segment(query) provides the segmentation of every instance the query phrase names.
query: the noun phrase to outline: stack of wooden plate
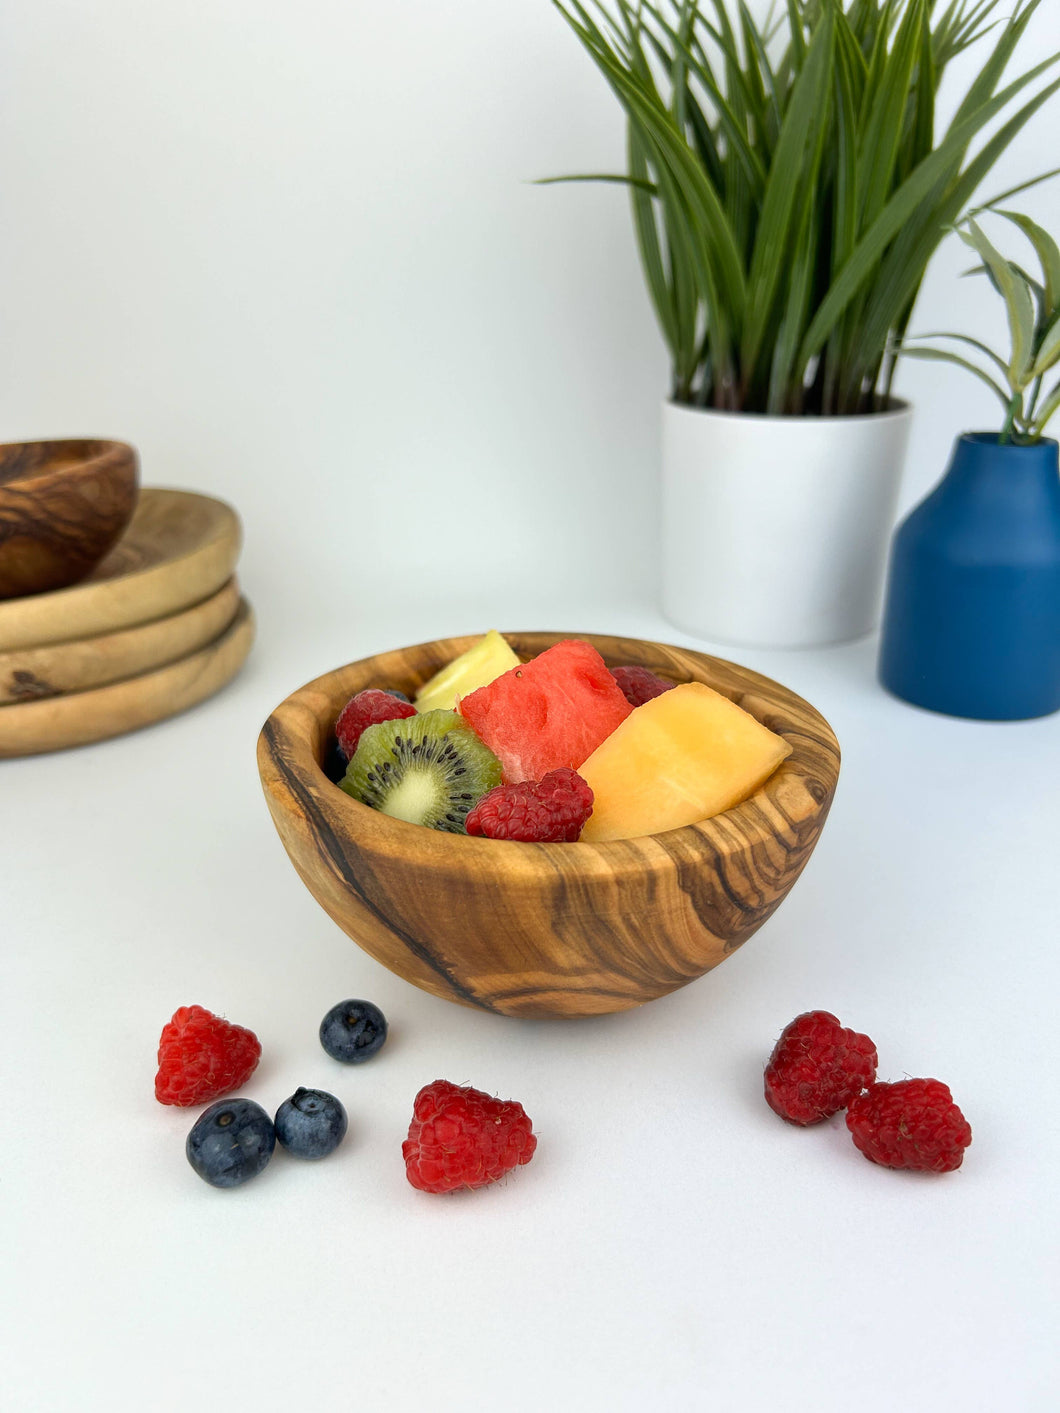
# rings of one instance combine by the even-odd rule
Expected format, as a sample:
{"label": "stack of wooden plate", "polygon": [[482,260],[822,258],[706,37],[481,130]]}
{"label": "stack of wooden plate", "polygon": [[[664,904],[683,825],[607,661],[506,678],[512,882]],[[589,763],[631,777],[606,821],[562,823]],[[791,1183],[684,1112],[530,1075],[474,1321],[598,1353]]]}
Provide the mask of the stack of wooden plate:
{"label": "stack of wooden plate", "polygon": [[22,756],[103,740],[160,721],[206,699],[229,681],[243,664],[253,639],[253,616],[233,577],[242,537],[236,512],[221,501],[188,492],[145,488],[124,538],[89,577],[71,588],[0,602],[0,758]]}

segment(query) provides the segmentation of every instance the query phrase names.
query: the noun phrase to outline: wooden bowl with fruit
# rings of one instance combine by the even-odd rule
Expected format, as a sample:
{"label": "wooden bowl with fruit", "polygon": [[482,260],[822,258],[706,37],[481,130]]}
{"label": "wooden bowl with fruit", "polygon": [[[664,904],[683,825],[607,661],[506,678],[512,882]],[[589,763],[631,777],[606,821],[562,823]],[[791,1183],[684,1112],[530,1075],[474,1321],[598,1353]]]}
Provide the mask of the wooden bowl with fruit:
{"label": "wooden bowl with fruit", "polygon": [[384,653],[327,673],[294,693],[271,714],[258,739],[258,763],[266,799],[284,847],[314,898],[361,947],[404,979],[444,999],[513,1017],[576,1017],[624,1010],[669,993],[720,964],[768,919],[800,875],[823,828],[837,783],[840,755],[835,735],[817,710],[778,683],[732,663],[685,648],[611,636],[492,632],[483,639],[457,637]]}

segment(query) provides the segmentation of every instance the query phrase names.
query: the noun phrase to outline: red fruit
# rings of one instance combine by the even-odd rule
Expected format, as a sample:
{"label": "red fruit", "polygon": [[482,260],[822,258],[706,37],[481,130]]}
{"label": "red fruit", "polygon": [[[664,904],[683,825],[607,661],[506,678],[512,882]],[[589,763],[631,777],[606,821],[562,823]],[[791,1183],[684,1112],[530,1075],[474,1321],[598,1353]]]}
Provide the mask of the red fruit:
{"label": "red fruit", "polygon": [[648,669],[638,665],[631,665],[612,668],[612,674],[629,702],[635,708],[673,688],[677,684],[659,677]]}
{"label": "red fruit", "polygon": [[490,838],[528,842],[575,842],[592,811],[593,793],[585,781],[573,770],[562,768],[549,773],[539,782],[527,782],[497,787],[487,793],[469,813],[466,822],[466,833]]}
{"label": "red fruit", "polygon": [[586,642],[571,640],[558,643],[527,663],[511,669],[459,701],[457,710],[502,763],[505,782],[538,781],[557,768],[577,769],[633,710],[599,653]]}
{"label": "red fruit", "polygon": [[178,1009],[162,1030],[158,1052],[158,1070],[155,1081],[155,1094],[160,1103],[185,1107],[209,1103],[244,1084],[257,1067],[261,1053],[261,1045],[252,1031],[230,1023],[198,1005]]}
{"label": "red fruit", "polygon": [[403,701],[384,691],[375,689],[367,689],[358,693],[345,704],[335,724],[335,732],[339,747],[347,760],[351,759],[356,750],[361,735],[368,726],[389,720],[406,718],[416,715],[416,708],[411,702]]}
{"label": "red fruit", "polygon": [[938,1080],[914,1078],[893,1083],[876,1083],[852,1101],[847,1112],[846,1121],[856,1147],[870,1160],[885,1167],[927,1172],[950,1172],[961,1166],[965,1150],[972,1140],[971,1129],[958,1106],[954,1103],[948,1086]]}
{"label": "red fruit", "polygon": [[530,1162],[537,1144],[531,1123],[519,1102],[501,1101],[475,1089],[437,1080],[421,1089],[414,1102],[414,1113],[402,1151],[410,1184],[421,1191],[441,1194],[461,1188],[475,1189],[494,1182],[515,1167]]}
{"label": "red fruit", "polygon": [[877,1048],[867,1036],[843,1027],[835,1016],[825,1011],[812,1011],[799,1016],[785,1028],[776,1044],[765,1069],[765,1098],[772,1109],[783,1118],[795,1124],[808,1125],[825,1119],[847,1106],[861,1090],[876,1078]]}

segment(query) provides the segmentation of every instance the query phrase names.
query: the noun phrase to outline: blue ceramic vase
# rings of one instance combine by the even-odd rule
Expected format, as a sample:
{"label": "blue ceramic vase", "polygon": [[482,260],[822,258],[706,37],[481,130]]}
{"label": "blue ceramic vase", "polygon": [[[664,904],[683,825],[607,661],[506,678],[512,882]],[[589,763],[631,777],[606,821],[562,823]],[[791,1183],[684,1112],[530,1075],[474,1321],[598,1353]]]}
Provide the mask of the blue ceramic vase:
{"label": "blue ceramic vase", "polygon": [[1043,716],[1060,709],[1060,465],[1057,441],[1047,440],[1032,446],[1001,445],[996,434],[969,434],[959,437],[945,478],[897,529],[891,551],[878,673],[885,688],[912,704],[954,716],[987,720],[1015,720]]}

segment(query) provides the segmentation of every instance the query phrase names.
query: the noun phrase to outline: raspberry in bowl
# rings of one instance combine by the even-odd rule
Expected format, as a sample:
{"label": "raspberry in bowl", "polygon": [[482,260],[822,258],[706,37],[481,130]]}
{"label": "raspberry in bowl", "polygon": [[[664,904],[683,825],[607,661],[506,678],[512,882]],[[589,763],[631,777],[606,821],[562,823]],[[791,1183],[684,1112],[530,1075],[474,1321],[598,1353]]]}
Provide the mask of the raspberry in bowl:
{"label": "raspberry in bowl", "polygon": [[[284,847],[310,892],[351,938],[391,970],[421,988],[455,1002],[511,1016],[572,1017],[625,1010],[666,994],[711,970],[755,932],[788,894],[818,840],[833,797],[839,770],[839,747],[827,722],[809,704],[776,682],[736,665],[692,650],[627,638],[581,635],[609,668],[637,665],[671,685],[702,684],[740,708],[781,742],[783,759],[747,799],[698,822],[627,838],[603,827],[602,771],[596,772],[599,816],[575,843],[563,832],[556,842],[521,842],[517,836],[490,838],[463,831],[472,802],[451,829],[444,818],[429,828],[370,806],[381,772],[351,767],[341,789],[327,770],[336,752],[335,725],[345,706],[360,692],[395,690],[410,697],[479,643],[475,637],[440,640],[377,655],[328,673],[292,694],[269,716],[258,742],[258,763],[267,803]],[[507,633],[502,636],[518,666],[571,639],[569,634]],[[367,727],[363,738],[409,737],[408,727],[429,721],[421,703],[419,718],[389,720]],[[477,722],[504,760],[503,786],[516,783],[510,747]],[[635,705],[620,693],[618,715],[655,708],[666,694]],[[550,761],[524,759],[525,778],[540,780]]]}

